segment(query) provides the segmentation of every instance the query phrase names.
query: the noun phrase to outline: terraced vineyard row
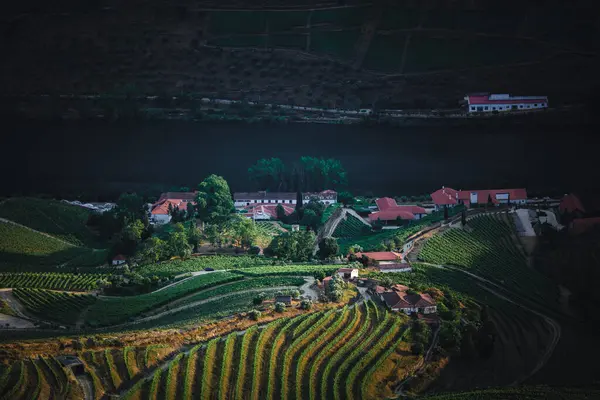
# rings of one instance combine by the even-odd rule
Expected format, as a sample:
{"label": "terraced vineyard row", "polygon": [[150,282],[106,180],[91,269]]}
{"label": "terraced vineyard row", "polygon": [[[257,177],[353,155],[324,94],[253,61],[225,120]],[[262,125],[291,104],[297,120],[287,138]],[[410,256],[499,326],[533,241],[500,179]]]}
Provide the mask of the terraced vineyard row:
{"label": "terraced vineyard row", "polygon": [[23,273],[0,273],[0,288],[34,288],[60,290],[75,291],[86,291],[95,289],[99,287],[99,281],[106,277],[106,275],[100,274],[81,274],[59,273],[44,273],[27,272]]}
{"label": "terraced vineyard row", "polygon": [[14,294],[20,302],[28,311],[44,320],[50,320],[67,324],[74,324],[77,320],[80,313],[87,307],[96,302],[95,296],[53,291],[44,289],[22,288],[13,289]]}
{"label": "terraced vineyard row", "polygon": [[371,229],[364,223],[357,219],[354,215],[350,214],[346,214],[346,218],[341,221],[336,228],[332,236],[338,238],[347,238],[360,236],[366,232],[370,232]]}
{"label": "terraced vineyard row", "polygon": [[313,273],[318,270],[322,270],[327,273],[331,273],[338,269],[338,267],[330,265],[286,265],[282,266],[271,266],[247,268],[234,271],[244,275],[253,276],[276,275],[308,276],[312,276]]}
{"label": "terraced vineyard row", "polygon": [[191,272],[201,271],[207,268],[211,268],[215,270],[232,269],[238,269],[250,267],[257,267],[263,265],[271,265],[272,261],[261,257],[253,256],[224,256],[219,255],[215,256],[207,256],[195,257],[188,260],[180,260],[144,265],[138,268],[138,272],[144,275],[148,275],[169,276]]}
{"label": "terraced vineyard row", "polygon": [[419,258],[429,263],[454,265],[464,268],[503,284],[523,296],[542,303],[556,305],[557,299],[557,290],[550,280],[528,266],[522,251],[515,245],[514,231],[510,225],[501,215],[496,214],[492,216],[483,216],[471,219],[468,225],[472,228],[472,232],[460,229],[450,229],[429,239],[419,254]]}
{"label": "terraced vineyard row", "polygon": [[256,226],[260,233],[271,236],[275,236],[279,235],[282,231],[282,230],[276,227],[272,222],[266,221],[258,221],[257,223],[256,221]]}
{"label": "terraced vineyard row", "polygon": [[160,291],[136,296],[112,298],[100,298],[90,309],[86,318],[92,326],[103,326],[115,324],[126,321],[131,317],[168,303],[178,298],[194,292],[209,288],[216,285],[243,279],[243,276],[228,272],[216,272],[214,273],[206,274],[193,277],[185,281]]}
{"label": "terraced vineyard row", "polygon": [[63,367],[58,360],[53,357],[41,357],[34,359],[28,359],[17,362],[8,367],[4,372],[0,374],[0,399],[5,400],[56,399],[70,399],[77,400],[83,398],[83,394],[72,372],[68,369]]}
{"label": "terraced vineyard row", "polygon": [[[127,398],[148,399],[162,398],[173,399],[208,398],[231,399],[296,399],[329,398],[361,398],[363,386],[369,373],[380,364],[379,359],[395,351],[405,332],[401,317],[383,310],[370,301],[358,306],[306,314],[293,318],[281,318],[259,329],[251,328],[242,335],[232,334],[225,337],[213,339],[204,346],[196,346],[185,356],[173,360],[174,365],[164,370],[157,378],[132,388]],[[174,370],[178,373],[167,373]]]}

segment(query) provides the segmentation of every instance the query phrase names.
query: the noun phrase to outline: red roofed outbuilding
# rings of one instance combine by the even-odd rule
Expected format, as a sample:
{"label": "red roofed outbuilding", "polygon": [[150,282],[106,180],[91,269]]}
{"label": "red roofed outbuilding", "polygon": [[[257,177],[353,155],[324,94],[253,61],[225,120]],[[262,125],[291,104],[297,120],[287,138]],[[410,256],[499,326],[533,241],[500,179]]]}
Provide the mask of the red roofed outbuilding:
{"label": "red roofed outbuilding", "polygon": [[480,93],[467,95],[463,98],[467,101],[467,109],[469,113],[503,112],[535,110],[544,109],[548,107],[548,100],[547,96],[512,96],[508,94],[495,94]]}
{"label": "red roofed outbuilding", "polygon": [[525,204],[527,200],[527,194],[526,189],[522,188],[510,189],[497,189],[475,190],[463,190],[457,191],[453,189],[444,187],[436,191],[431,194],[432,200],[438,210],[446,206],[454,206],[458,204],[464,204],[468,207],[477,204],[487,204],[489,199],[495,205],[511,203],[512,204]]}

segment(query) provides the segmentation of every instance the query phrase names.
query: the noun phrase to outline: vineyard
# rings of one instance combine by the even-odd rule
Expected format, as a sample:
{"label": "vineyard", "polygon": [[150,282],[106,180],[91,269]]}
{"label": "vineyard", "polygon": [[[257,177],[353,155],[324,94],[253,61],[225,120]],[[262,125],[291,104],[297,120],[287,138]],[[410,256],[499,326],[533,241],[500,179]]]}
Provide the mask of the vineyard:
{"label": "vineyard", "polygon": [[294,318],[282,318],[268,324],[262,329],[251,328],[241,335],[234,334],[211,340],[205,345],[194,346],[189,352],[173,359],[166,369],[159,370],[153,378],[143,384],[133,386],[127,397],[140,399],[155,398],[189,399],[194,398],[263,399],[364,398],[364,392],[371,375],[379,368],[381,357],[389,357],[391,352],[395,352],[405,333],[401,318],[377,307],[374,303],[369,302],[356,307],[305,314]]}
{"label": "vineyard", "polygon": [[551,327],[546,321],[522,308],[506,301],[485,290],[478,282],[459,271],[437,268],[432,266],[413,263],[412,273],[371,273],[371,277],[376,279],[389,278],[395,283],[404,284],[417,291],[425,291],[432,287],[442,290],[447,297],[459,301],[468,310],[477,311],[480,303],[488,306],[491,319],[497,331],[492,355],[488,358],[464,360],[454,359],[444,370],[430,389],[436,392],[459,391],[468,390],[474,386],[487,387],[509,384],[532,371],[552,341],[553,333]]}
{"label": "vineyard", "polygon": [[116,349],[108,349],[101,351],[90,351],[80,352],[78,356],[85,366],[86,372],[92,381],[93,385],[93,390],[98,400],[105,393],[113,393],[117,392],[126,384],[130,381],[139,377],[150,369],[158,366],[173,353],[174,349],[172,347],[164,345],[152,345],[145,347],[128,347]]}
{"label": "vineyard", "polygon": [[330,265],[284,265],[282,266],[251,267],[238,270],[236,272],[246,275],[251,276],[278,275],[310,276],[316,271],[323,270],[327,275],[337,270],[340,266]]}
{"label": "vineyard", "polygon": [[428,240],[419,254],[419,258],[430,263],[455,265],[472,271],[504,285],[524,297],[539,303],[553,306],[557,304],[557,289],[551,281],[527,265],[524,253],[517,245],[513,221],[504,214],[495,214],[491,216],[481,216],[470,220],[468,225],[473,229],[471,233],[461,229],[451,229]]}
{"label": "vineyard", "polygon": [[59,240],[14,224],[0,221],[0,271],[22,272],[26,270],[35,271],[55,271],[58,265],[63,265],[64,269],[70,271],[80,267],[92,267],[105,263],[107,255],[106,250],[94,250],[82,247],[76,247]]}
{"label": "vineyard", "polygon": [[321,224],[325,224],[337,209],[341,208],[343,206],[339,203],[335,203],[328,206],[327,207],[324,211],[322,215],[321,222]]}
{"label": "vineyard", "polygon": [[107,277],[107,275],[97,274],[81,274],[59,273],[43,273],[26,272],[22,273],[0,273],[0,288],[34,288],[73,291],[87,291],[97,289],[101,280]]}
{"label": "vineyard", "polygon": [[124,297],[113,297],[115,298],[102,297],[94,304],[90,308],[86,317],[86,323],[93,327],[111,325],[126,321],[145,312],[168,303],[176,299],[197,291],[209,288],[213,286],[243,279],[243,276],[227,272],[217,272],[213,273],[196,276],[162,290],[136,296]]}
{"label": "vineyard", "polygon": [[64,368],[56,358],[52,357],[39,357],[34,359],[28,359],[16,362],[10,366],[2,373],[0,369],[0,399],[5,400],[53,399],[78,400],[83,398],[83,393],[72,372],[68,369]]}
{"label": "vineyard", "polygon": [[[201,323],[208,320],[240,313],[254,308],[253,299],[260,293],[264,293],[267,298],[274,298],[276,294],[283,292],[291,292],[304,282],[302,278],[282,276],[284,277],[264,277],[253,279],[249,279],[198,292],[184,299],[170,303],[167,310],[159,309],[155,312],[165,311],[151,320],[134,325],[137,330],[141,326],[145,327],[168,326],[184,326]],[[272,289],[277,286],[280,289]]]}
{"label": "vineyard", "polygon": [[138,272],[144,275],[171,276],[191,272],[201,271],[208,267],[217,270],[246,268],[272,264],[272,260],[262,258],[253,256],[223,256],[217,255],[215,256],[207,256],[195,257],[188,260],[180,260],[144,265],[138,268]]}
{"label": "vineyard", "polygon": [[41,232],[44,232],[78,246],[96,247],[100,244],[98,239],[86,226],[90,211],[84,208],[53,200],[48,200],[33,198],[12,198],[0,204],[0,218],[4,218],[26,226]]}
{"label": "vineyard", "polygon": [[370,227],[363,222],[359,220],[353,215],[348,213],[344,219],[342,219],[334,231],[332,236],[338,238],[345,238],[356,237],[362,235],[366,232],[370,232]]}
{"label": "vineyard", "polygon": [[44,320],[48,319],[54,321],[67,324],[74,324],[77,320],[79,315],[84,309],[93,304],[97,299],[93,296],[47,290],[43,289],[23,288],[18,288],[13,290],[14,295],[28,311]]}
{"label": "vineyard", "polygon": [[261,234],[271,236],[275,236],[279,235],[282,231],[282,229],[278,228],[274,223],[267,221],[259,221],[255,223],[258,230]]}

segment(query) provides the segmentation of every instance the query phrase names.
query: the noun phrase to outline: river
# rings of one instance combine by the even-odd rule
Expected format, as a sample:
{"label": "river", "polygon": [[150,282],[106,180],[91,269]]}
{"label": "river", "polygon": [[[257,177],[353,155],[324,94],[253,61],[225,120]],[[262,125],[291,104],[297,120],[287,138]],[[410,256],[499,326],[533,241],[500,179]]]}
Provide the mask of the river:
{"label": "river", "polygon": [[594,130],[588,126],[549,124],[532,126],[488,123],[463,126],[419,126],[391,127],[387,126],[294,124],[286,125],[158,121],[150,122],[57,121],[53,122],[22,121],[8,123],[1,140],[2,194],[43,192],[67,195],[89,191],[107,195],[126,190],[140,190],[163,185],[183,185],[193,187],[207,175],[213,173],[225,176],[233,190],[253,190],[247,178],[247,168],[259,158],[277,156],[289,162],[303,155],[339,158],[347,170],[352,191],[358,193],[405,195],[428,193],[443,185],[459,188],[480,188],[510,186],[525,186],[532,192],[561,192],[588,186],[600,177],[595,147],[589,144]]}

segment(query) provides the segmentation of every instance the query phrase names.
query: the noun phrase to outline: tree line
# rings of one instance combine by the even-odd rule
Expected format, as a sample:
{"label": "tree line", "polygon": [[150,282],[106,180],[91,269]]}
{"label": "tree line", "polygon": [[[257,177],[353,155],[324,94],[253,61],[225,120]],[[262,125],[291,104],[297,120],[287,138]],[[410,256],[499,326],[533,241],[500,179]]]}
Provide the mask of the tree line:
{"label": "tree line", "polygon": [[259,160],[248,169],[248,175],[251,182],[253,182],[257,190],[315,192],[322,191],[328,189],[338,189],[347,186],[348,183],[346,171],[339,160],[332,158],[327,159],[323,158],[307,156],[302,156],[299,160],[287,165],[279,158],[264,158]]}

